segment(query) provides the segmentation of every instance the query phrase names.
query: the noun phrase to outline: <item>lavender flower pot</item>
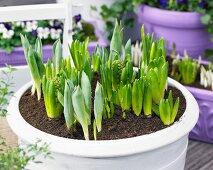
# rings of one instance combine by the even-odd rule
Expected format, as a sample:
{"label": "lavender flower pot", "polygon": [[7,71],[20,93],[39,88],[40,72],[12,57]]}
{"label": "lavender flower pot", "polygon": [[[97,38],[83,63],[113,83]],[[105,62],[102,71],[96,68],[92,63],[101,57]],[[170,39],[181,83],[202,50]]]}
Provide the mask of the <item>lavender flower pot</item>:
{"label": "lavender flower pot", "polygon": [[209,48],[213,48],[213,44],[210,40],[210,35],[205,31],[205,27],[202,24],[200,20],[200,14],[195,12],[180,12],[164,10],[144,5],[140,5],[138,9],[137,16],[138,14],[138,21],[140,26],[144,23],[146,30],[146,32],[150,33],[154,32],[157,37],[164,37],[168,44],[168,51],[170,55],[172,50],[172,45],[175,41],[177,49],[177,52],[183,55],[183,50],[187,50],[188,54],[194,58],[198,58],[201,54],[203,57],[205,49]]}
{"label": "lavender flower pot", "polygon": [[104,37],[100,32],[98,28],[97,23],[94,21],[89,21],[89,23],[93,24],[95,30],[95,34],[98,38],[98,41],[94,42],[90,42],[88,45],[88,49],[90,53],[91,56],[94,51],[96,46],[99,45],[101,47],[106,47],[107,45],[107,43]]}
{"label": "lavender flower pot", "polygon": [[199,118],[197,123],[193,129],[190,133],[189,137],[192,139],[193,139],[210,143],[213,143],[213,91],[195,88],[193,87],[187,87],[187,88],[193,95],[197,101],[199,106],[200,111]]}
{"label": "lavender flower pot", "polygon": [[[13,52],[11,54],[7,54],[4,50],[0,49],[0,67],[4,67],[6,63],[7,64],[14,66],[25,65],[26,65],[26,61],[24,56],[24,52],[22,47],[15,47]],[[43,61],[45,62],[49,59],[47,58],[51,58],[52,54],[52,46],[48,45],[47,45],[43,47]]]}
{"label": "lavender flower pot", "polygon": [[[13,52],[11,54],[7,54],[3,49],[0,49],[0,67],[4,67],[6,63],[13,66],[26,65],[26,61],[24,56],[24,52],[22,47],[15,47]],[[89,22],[89,23],[93,24],[95,29],[95,33],[98,38],[98,41],[96,42],[90,42],[88,45],[88,49],[90,53],[91,54],[92,54],[97,44],[99,44],[100,47],[106,47],[107,45],[107,44],[104,38],[98,29],[96,22]],[[51,58],[52,56],[52,45],[47,45],[43,47],[43,61],[46,62],[47,62],[48,58]]]}

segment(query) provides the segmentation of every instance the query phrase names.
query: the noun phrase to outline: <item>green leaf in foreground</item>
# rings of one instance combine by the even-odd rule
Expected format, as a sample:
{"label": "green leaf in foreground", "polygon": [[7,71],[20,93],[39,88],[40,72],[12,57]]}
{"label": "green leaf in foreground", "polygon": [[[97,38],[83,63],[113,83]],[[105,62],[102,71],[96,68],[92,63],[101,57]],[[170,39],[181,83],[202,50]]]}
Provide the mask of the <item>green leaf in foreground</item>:
{"label": "green leaf in foreground", "polygon": [[74,110],[72,100],[72,95],[74,90],[74,86],[71,80],[66,80],[65,84],[64,97],[64,115],[66,123],[68,129],[70,129],[73,124],[75,120],[74,115]]}
{"label": "green leaf in foreground", "polygon": [[173,103],[173,97],[171,89],[169,93],[168,99],[161,99],[159,106],[159,114],[160,118],[164,124],[165,125],[169,125],[173,123],[174,123],[179,107],[179,96],[176,100],[174,104]]}
{"label": "green leaf in foreground", "polygon": [[77,120],[81,125],[83,129],[85,139],[88,140],[89,140],[89,133],[88,128],[89,124],[88,119],[89,121],[89,114],[86,108],[86,106],[83,93],[81,88],[79,87],[81,86],[77,86],[72,96],[73,106],[75,112],[75,116]]}
{"label": "green leaf in foreground", "polygon": [[101,131],[102,121],[102,119],[104,111],[104,104],[103,89],[102,85],[98,82],[97,83],[95,91],[94,107],[94,112],[96,124],[98,131],[99,132]]}

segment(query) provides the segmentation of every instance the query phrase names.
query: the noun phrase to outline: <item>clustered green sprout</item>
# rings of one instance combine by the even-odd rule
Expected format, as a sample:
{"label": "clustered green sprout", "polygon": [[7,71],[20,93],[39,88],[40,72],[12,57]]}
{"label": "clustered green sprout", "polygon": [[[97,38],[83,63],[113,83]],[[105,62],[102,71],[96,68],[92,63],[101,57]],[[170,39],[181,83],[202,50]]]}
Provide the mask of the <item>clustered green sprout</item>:
{"label": "clustered green sprout", "polygon": [[184,59],[183,57],[181,60],[179,56],[177,56],[173,61],[173,65],[172,69],[171,76],[172,77],[176,80],[181,82],[182,83],[186,85],[189,85],[195,82],[198,72],[198,71],[200,67],[200,63],[196,61],[191,58],[189,58],[185,51]]}
{"label": "clustered green sprout", "polygon": [[[84,136],[87,141],[90,138],[89,127],[93,127],[93,136],[96,141],[97,135],[102,129],[102,120],[112,118],[115,114],[115,106],[119,106],[122,110],[122,118],[126,118],[127,111],[132,110],[137,117],[143,115],[149,118],[155,113],[162,121],[166,125],[170,125],[174,122],[179,106],[179,98],[173,103],[172,91],[170,91],[168,99],[164,99],[165,91],[167,88],[168,68],[168,64],[165,58],[166,54],[164,46],[164,39],[154,39],[153,35],[145,34],[143,26],[141,30],[142,40],[141,52],[142,52],[139,68],[133,68],[131,41],[130,39],[123,48],[122,44],[123,40],[123,32],[122,25],[116,22],[110,46],[110,50],[104,49],[97,46],[90,62],[90,56],[87,49],[88,39],[83,42],[77,41],[73,41],[69,47],[70,53],[70,57],[66,58],[62,58],[62,46],[60,40],[56,41],[53,47],[53,61],[49,60],[45,66],[42,62],[42,47],[41,42],[38,38],[34,47],[30,45],[26,37],[21,36],[27,62],[30,68],[33,81],[32,94],[37,91],[38,101],[41,97],[41,93],[43,93],[47,116],[52,119],[64,116],[68,131],[77,125],[75,124],[80,124],[83,130]],[[93,78],[96,73],[99,77],[95,89],[94,102],[92,102],[92,86]],[[92,110],[92,104],[94,109]],[[73,65],[71,63],[72,59]]]}
{"label": "clustered green sprout", "polygon": [[204,86],[206,88],[211,88],[213,91],[213,64],[211,63],[210,63],[207,65],[201,65],[201,58],[200,56],[198,60],[195,60],[191,58],[190,59],[185,50],[183,58],[180,58],[180,55],[176,55],[175,52],[175,45],[173,45],[173,50],[172,54],[173,64],[172,68],[171,77],[178,81],[179,81],[186,85],[190,85],[196,81],[199,73],[200,71],[200,85]]}

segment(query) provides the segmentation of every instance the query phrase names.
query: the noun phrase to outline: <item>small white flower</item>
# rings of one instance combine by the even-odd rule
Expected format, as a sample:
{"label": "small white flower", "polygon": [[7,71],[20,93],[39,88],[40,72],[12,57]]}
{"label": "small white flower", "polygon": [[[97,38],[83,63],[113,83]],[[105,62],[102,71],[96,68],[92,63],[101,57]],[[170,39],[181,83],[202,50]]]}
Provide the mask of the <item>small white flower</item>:
{"label": "small white flower", "polygon": [[8,39],[12,38],[13,34],[14,36],[14,31],[12,30],[6,30],[2,33],[4,34],[2,35],[4,39]]}
{"label": "small white flower", "polygon": [[55,40],[56,39],[60,38],[62,31],[61,29],[57,29],[57,30],[53,28],[51,28],[50,33],[51,39]]}
{"label": "small white flower", "polygon": [[5,24],[0,24],[0,33],[3,33],[4,31],[8,31],[7,30],[4,25]]}
{"label": "small white flower", "polygon": [[25,31],[28,32],[32,32],[32,31],[37,29],[38,25],[38,22],[36,21],[28,21],[27,20],[26,25]]}
{"label": "small white flower", "polygon": [[17,21],[13,23],[15,26],[24,28],[25,25],[24,22],[20,21]]}
{"label": "small white flower", "polygon": [[46,28],[39,27],[37,30],[38,34],[38,38],[39,37],[42,39],[47,39],[50,33],[50,32],[49,28],[45,27]]}
{"label": "small white flower", "polygon": [[201,67],[200,80],[200,84],[204,86],[205,87],[209,87],[213,88],[213,71],[211,70],[206,70],[202,65]]}

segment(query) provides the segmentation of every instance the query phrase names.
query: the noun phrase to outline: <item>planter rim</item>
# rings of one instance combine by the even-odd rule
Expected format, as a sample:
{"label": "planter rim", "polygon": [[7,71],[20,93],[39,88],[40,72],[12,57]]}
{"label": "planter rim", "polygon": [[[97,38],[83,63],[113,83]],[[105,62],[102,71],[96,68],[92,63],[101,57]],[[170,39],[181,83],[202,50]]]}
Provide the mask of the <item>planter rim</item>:
{"label": "planter rim", "polygon": [[165,9],[154,7],[147,5],[143,4],[139,6],[143,6],[147,8],[151,8],[157,10],[166,12],[171,13],[177,13],[181,15],[201,15],[197,12],[185,11],[178,11]]}
{"label": "planter rim", "polygon": [[142,4],[143,5],[140,5],[138,9],[138,13],[137,13],[139,18],[143,18],[143,20],[154,24],[163,26],[181,28],[203,28],[205,27],[201,22],[200,18],[202,15],[196,12],[189,12],[175,11],[162,9]]}
{"label": "planter rim", "polygon": [[168,81],[169,85],[173,86],[179,89],[183,94],[186,100],[186,109],[183,115],[178,122],[176,122],[171,126],[153,133],[141,136],[123,139],[113,140],[90,141],[70,139],[55,136],[41,131],[35,128],[25,121],[21,115],[19,111],[19,101],[24,92],[32,85],[32,81],[26,84],[15,93],[14,97],[11,98],[10,103],[8,107],[8,113],[7,120],[9,125],[13,131],[17,134],[19,138],[24,140],[29,143],[35,143],[40,138],[43,142],[50,143],[50,150],[53,152],[70,155],[73,155],[81,157],[90,157],[94,158],[111,157],[117,157],[131,155],[143,152],[147,152],[170,144],[178,140],[189,133],[195,125],[198,119],[199,113],[199,108],[197,103],[195,99],[189,91],[182,85],[169,77]]}
{"label": "planter rim", "polygon": [[203,89],[198,88],[189,86],[186,86],[187,89],[193,94],[195,98],[209,100],[209,101],[213,101],[213,90]]}
{"label": "planter rim", "polygon": [[[45,50],[46,49],[51,49],[52,47],[53,46],[49,44],[47,45],[43,45],[43,49]],[[21,46],[19,47],[14,47],[14,51],[21,51],[22,52],[23,51],[23,47]],[[5,53],[5,50],[0,48],[0,53],[3,53],[1,52]],[[9,53],[8,55],[10,55]],[[12,53],[13,53],[13,52],[12,51]]]}

